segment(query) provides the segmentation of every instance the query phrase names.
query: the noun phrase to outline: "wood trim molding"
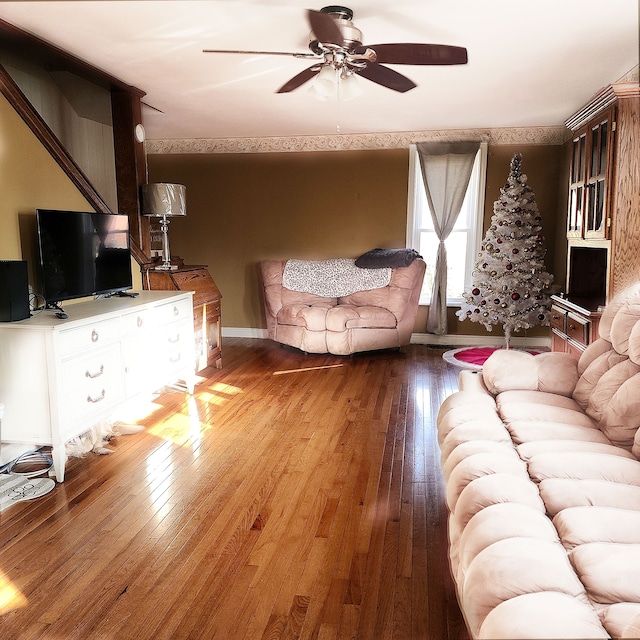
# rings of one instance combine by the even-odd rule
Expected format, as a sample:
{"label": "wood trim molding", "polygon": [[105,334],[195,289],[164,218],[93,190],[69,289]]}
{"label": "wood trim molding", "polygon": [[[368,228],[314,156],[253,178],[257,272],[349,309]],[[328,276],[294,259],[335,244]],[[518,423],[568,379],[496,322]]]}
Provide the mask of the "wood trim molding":
{"label": "wood trim molding", "polygon": [[85,198],[91,202],[98,212],[106,213],[110,212],[110,208],[101,196],[93,187],[81,169],[69,155],[50,128],[31,104],[4,67],[0,63],[0,91],[39,140],[71,180]]}
{"label": "wood trim molding", "polygon": [[[46,123],[32,105],[4,67],[0,63],[0,92],[7,100],[62,169],[71,181],[98,213],[112,213],[111,208],[93,186],[82,170],[72,158]],[[131,243],[131,251],[133,256],[140,265],[149,261],[148,257],[142,250],[134,237]]]}
{"label": "wood trim molding", "polygon": [[640,97],[640,84],[637,82],[629,82],[627,83],[620,83],[606,86],[593,96],[589,103],[565,121],[565,124],[568,129],[575,131],[579,129],[596,115],[620,99]]}
{"label": "wood trim molding", "polygon": [[147,140],[147,154],[242,153],[305,152],[408,148],[411,143],[433,141],[476,141],[502,145],[515,144],[530,144],[561,145],[570,138],[570,132],[563,126],[547,127],[456,130],[343,135],[250,138],[190,139]]}

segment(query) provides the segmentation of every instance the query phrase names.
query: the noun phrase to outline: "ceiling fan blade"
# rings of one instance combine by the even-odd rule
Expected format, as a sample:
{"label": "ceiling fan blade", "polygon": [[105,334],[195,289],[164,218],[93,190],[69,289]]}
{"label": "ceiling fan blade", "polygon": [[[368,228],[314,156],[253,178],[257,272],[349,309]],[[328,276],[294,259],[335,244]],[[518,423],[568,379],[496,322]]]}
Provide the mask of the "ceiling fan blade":
{"label": "ceiling fan blade", "polygon": [[284,52],[276,51],[237,50],[227,50],[207,49],[203,49],[204,53],[240,54],[255,55],[268,55],[287,56],[299,58],[315,58],[319,56],[312,53]]}
{"label": "ceiling fan blade", "polygon": [[307,10],[308,19],[313,33],[317,40],[324,44],[332,44],[343,47],[344,43],[343,37],[334,19],[328,13],[312,10]]}
{"label": "ceiling fan blade", "polygon": [[407,77],[391,69],[376,63],[368,63],[363,69],[354,69],[355,73],[371,81],[396,91],[403,93],[415,88],[417,85]]}
{"label": "ceiling fan blade", "polygon": [[290,92],[296,89],[306,82],[310,80],[321,70],[322,66],[321,63],[310,67],[304,70],[292,78],[281,87],[278,89],[277,93],[285,93]]}
{"label": "ceiling fan blade", "polygon": [[464,64],[468,62],[467,50],[463,47],[433,44],[397,43],[387,44],[369,45],[365,47],[359,47],[357,52],[361,49],[363,53],[367,48],[374,50],[377,57],[376,62],[390,64],[433,65],[445,65]]}

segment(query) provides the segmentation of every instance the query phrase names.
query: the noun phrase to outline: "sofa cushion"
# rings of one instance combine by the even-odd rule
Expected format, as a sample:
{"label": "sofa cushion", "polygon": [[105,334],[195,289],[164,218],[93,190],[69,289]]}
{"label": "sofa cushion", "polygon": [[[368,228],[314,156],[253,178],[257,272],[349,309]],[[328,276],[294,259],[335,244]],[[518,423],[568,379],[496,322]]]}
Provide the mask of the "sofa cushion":
{"label": "sofa cushion", "polygon": [[524,422],[528,421],[537,422],[554,422],[560,424],[574,425],[589,428],[596,428],[594,422],[586,415],[581,411],[575,408],[563,407],[551,405],[544,402],[499,402],[499,411],[500,415],[507,425],[512,422]]}
{"label": "sofa cushion", "polygon": [[634,457],[640,460],[640,428],[636,433],[634,437],[634,442],[632,448],[632,453]]}
{"label": "sofa cushion", "polygon": [[[592,360],[584,370],[577,383],[572,396],[583,409],[587,409],[592,393],[603,375],[616,365],[626,360],[627,356],[619,354],[612,349],[603,352]],[[603,345],[609,344],[602,342]]]}
{"label": "sofa cushion", "polygon": [[614,445],[601,442],[597,442],[578,440],[555,440],[538,440],[525,442],[517,446],[518,453],[524,461],[529,461],[535,454],[554,452],[584,452],[599,453],[634,459],[634,455],[628,451]]}
{"label": "sofa cushion", "polygon": [[637,322],[634,326],[631,332],[629,340],[629,353],[628,353],[630,360],[637,364],[640,364],[640,322]]}
{"label": "sofa cushion", "polygon": [[538,488],[548,514],[552,517],[564,509],[576,506],[606,506],[616,508],[635,510],[640,510],[640,487],[612,482],[605,480],[589,479],[585,480],[562,478],[550,478],[541,481]]}
{"label": "sofa cushion", "polygon": [[447,480],[455,467],[461,462],[470,456],[477,453],[503,453],[506,451],[513,454],[515,450],[511,441],[478,440],[480,439],[460,443],[456,448],[451,451],[450,455],[443,461],[442,468],[444,478]]}
{"label": "sofa cushion", "polygon": [[589,344],[581,355],[578,362],[578,375],[581,376],[594,359],[606,352],[613,351],[613,347],[609,341],[604,340],[601,336]]}
{"label": "sofa cushion", "polygon": [[580,405],[572,398],[557,394],[538,391],[522,390],[511,390],[500,393],[496,398],[495,401],[498,408],[509,405],[519,405],[523,403],[530,404],[543,405],[565,409],[569,409],[578,413],[582,412]]}
{"label": "sofa cushion", "polygon": [[292,291],[281,287],[280,294],[280,301],[282,306],[293,305],[314,305],[327,307],[331,307],[337,304],[337,298],[320,296],[312,293],[298,292]]}
{"label": "sofa cushion", "polygon": [[312,331],[322,331],[326,330],[326,319],[327,313],[331,307],[325,304],[320,304],[311,306],[303,304],[291,304],[281,308],[277,315],[277,320],[279,324],[305,327]]}
{"label": "sofa cushion", "polygon": [[[627,358],[621,362],[612,367],[602,375],[590,395],[586,410],[586,414],[592,418],[596,423],[602,424],[602,418],[604,412],[623,383],[636,374],[640,372],[640,367]],[[629,445],[630,446],[633,439],[633,434]]]}
{"label": "sofa cushion", "polygon": [[460,494],[456,503],[455,516],[456,523],[463,528],[475,514],[490,505],[507,502],[527,505],[544,513],[544,505],[535,485],[527,479],[508,473],[495,473],[479,477],[467,484]]}
{"label": "sofa cushion", "polygon": [[612,321],[610,332],[610,340],[614,348],[619,354],[629,355],[630,338],[632,330],[640,317],[640,300],[630,300],[619,309]]}
{"label": "sofa cushion", "polygon": [[611,332],[612,322],[620,309],[629,302],[640,302],[640,281],[620,292],[607,304],[599,322],[598,329],[599,336],[611,342]]}
{"label": "sofa cushion", "polygon": [[528,464],[529,475],[535,480],[539,481],[549,478],[591,479],[636,486],[640,487],[640,462],[635,459],[630,459],[598,453],[578,452],[551,452],[541,453],[532,457]]}
{"label": "sofa cushion", "polygon": [[526,466],[518,456],[513,448],[509,449],[505,447],[503,451],[475,453],[459,463],[452,471],[446,486],[446,501],[450,511],[454,511],[460,494],[469,483],[480,477],[497,473],[510,474],[525,480],[528,478]]}
{"label": "sofa cushion", "polygon": [[623,602],[610,605],[603,610],[602,617],[603,624],[611,636],[616,638],[635,639],[640,638],[640,603],[633,603]]}
{"label": "sofa cushion", "polygon": [[519,537],[530,537],[554,542],[558,542],[558,535],[549,518],[538,510],[523,504],[507,502],[488,506],[477,513],[471,518],[461,535],[459,541],[457,576],[458,582],[462,580],[469,565],[480,552],[494,543],[502,539]]}
{"label": "sofa cushion", "polygon": [[628,509],[621,509],[609,507],[582,506],[564,509],[554,517],[553,523],[565,548],[570,550],[579,545],[594,542],[604,542],[640,544],[640,512]]}
{"label": "sofa cushion", "polygon": [[375,329],[376,328],[395,328],[397,324],[396,317],[387,309],[377,306],[360,306],[340,304],[340,305],[328,309],[326,317],[326,328],[330,331],[344,331],[348,329],[360,327]]}
{"label": "sofa cushion", "polygon": [[610,444],[608,439],[593,423],[591,426],[577,425],[555,422],[546,422],[530,420],[521,420],[519,421],[511,421],[508,426],[508,430],[514,442],[518,445],[531,441],[554,440],[571,440]]}
{"label": "sofa cushion", "polygon": [[590,598],[599,604],[611,604],[619,602],[633,602],[640,603],[640,544],[603,543],[597,542],[579,545],[571,551],[569,557]]}
{"label": "sofa cushion", "polygon": [[571,638],[609,638],[608,633],[603,628],[593,607],[564,593],[546,591],[521,595],[504,601],[489,613],[481,626],[478,637],[496,640],[538,640],[542,638],[554,638],[560,640]]}
{"label": "sofa cushion", "polygon": [[496,421],[491,420],[489,421],[480,419],[476,420],[469,420],[448,431],[440,443],[441,455],[442,460],[446,460],[458,446],[467,442],[478,440],[490,440],[496,442],[505,443],[512,447],[512,440],[508,432],[501,421],[496,417]]}
{"label": "sofa cushion", "polygon": [[482,370],[483,378],[488,389],[493,395],[512,389],[531,390],[535,392],[538,388],[538,381],[537,368],[534,364],[534,356],[524,351],[500,349],[493,352],[485,362]]}
{"label": "sofa cushion", "polygon": [[529,537],[519,537],[500,540],[481,551],[470,564],[464,580],[462,600],[472,634],[477,637],[480,627],[491,610],[504,602],[521,595],[543,591],[561,592],[588,605],[588,601],[583,586],[572,569],[561,543]]}
{"label": "sofa cushion", "polygon": [[524,351],[509,349],[501,349],[496,351],[488,358],[483,366],[483,377],[486,385],[490,392],[495,395],[508,390],[536,390],[570,397],[578,380],[577,364],[574,358],[564,353],[551,352],[534,355]]}
{"label": "sofa cushion", "polygon": [[[630,450],[634,443],[634,439],[640,425],[640,372],[623,381],[611,399],[604,408],[600,424],[600,428],[614,444]],[[639,366],[630,361],[627,370],[630,372]],[[619,367],[623,366],[622,362]]]}

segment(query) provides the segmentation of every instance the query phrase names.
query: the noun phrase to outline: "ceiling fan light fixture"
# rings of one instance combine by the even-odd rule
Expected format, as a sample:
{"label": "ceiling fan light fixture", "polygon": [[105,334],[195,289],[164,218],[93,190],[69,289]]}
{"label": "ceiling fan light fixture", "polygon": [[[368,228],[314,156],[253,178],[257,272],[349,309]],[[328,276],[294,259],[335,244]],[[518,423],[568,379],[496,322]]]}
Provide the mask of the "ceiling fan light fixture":
{"label": "ceiling fan light fixture", "polygon": [[321,101],[326,101],[336,98],[341,101],[349,101],[360,97],[364,92],[361,87],[356,75],[351,69],[346,66],[337,66],[331,62],[325,62],[319,73],[315,76],[310,85],[310,91],[315,98]]}
{"label": "ceiling fan light fixture", "polygon": [[338,70],[331,63],[325,63],[320,71],[315,77],[312,82],[310,88],[313,94],[318,100],[325,101],[335,95],[339,80]]}
{"label": "ceiling fan light fixture", "polygon": [[341,101],[350,101],[362,96],[364,93],[360,82],[356,74],[345,68],[342,71],[339,84],[339,97]]}

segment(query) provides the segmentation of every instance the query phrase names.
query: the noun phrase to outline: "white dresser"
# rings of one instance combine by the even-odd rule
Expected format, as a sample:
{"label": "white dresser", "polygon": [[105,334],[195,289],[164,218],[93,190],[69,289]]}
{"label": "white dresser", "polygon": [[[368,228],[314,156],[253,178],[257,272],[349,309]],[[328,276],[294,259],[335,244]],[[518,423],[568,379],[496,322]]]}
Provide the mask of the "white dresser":
{"label": "white dresser", "polygon": [[102,421],[108,420],[132,401],[182,379],[191,393],[195,383],[195,365],[192,292],[143,291],[135,298],[115,297],[71,304],[64,307],[69,318],[59,319],[49,309],[29,319],[10,323],[0,323],[0,396],[5,410],[2,422],[2,442],[51,445],[56,478],[60,482],[64,481],[65,443]]}

